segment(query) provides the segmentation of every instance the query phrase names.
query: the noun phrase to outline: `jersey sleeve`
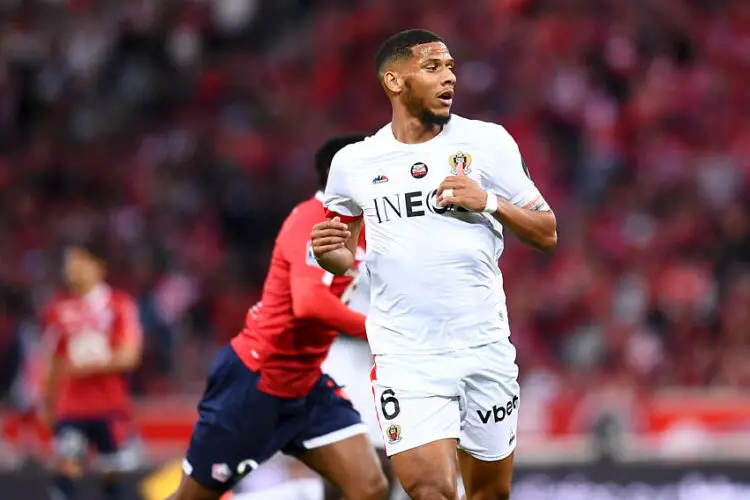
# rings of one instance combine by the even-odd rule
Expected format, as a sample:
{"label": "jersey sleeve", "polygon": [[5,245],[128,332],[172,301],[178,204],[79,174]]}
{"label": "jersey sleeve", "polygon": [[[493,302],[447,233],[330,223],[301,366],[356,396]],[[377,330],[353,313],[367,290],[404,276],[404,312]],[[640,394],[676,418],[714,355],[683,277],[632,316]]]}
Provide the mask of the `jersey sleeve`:
{"label": "jersey sleeve", "polygon": [[290,272],[293,281],[300,280],[310,280],[318,282],[323,282],[326,271],[321,268],[314,257],[310,235],[315,224],[324,220],[324,213],[321,209],[318,216],[310,211],[308,207],[300,207],[291,214],[277,240],[277,244],[285,261],[289,264]]}
{"label": "jersey sleeve", "polygon": [[351,222],[362,217],[363,213],[361,208],[354,200],[350,186],[350,181],[351,169],[351,165],[347,165],[346,155],[342,155],[345,151],[345,149],[335,155],[332,161],[325,191],[325,197],[324,206],[326,210],[326,217],[331,218],[337,216],[344,222]]}
{"label": "jersey sleeve", "polygon": [[516,141],[502,126],[495,125],[488,140],[492,147],[491,151],[492,157],[489,179],[490,189],[492,193],[500,196],[521,208],[538,211],[551,211],[551,209],[532,180],[528,169],[523,159]]}
{"label": "jersey sleeve", "polygon": [[314,318],[321,323],[338,331],[365,338],[364,316],[349,309],[330,289],[333,276],[319,266],[313,255],[309,237],[313,226],[323,218],[323,213],[318,216],[311,211],[300,211],[292,216],[294,220],[289,221],[277,240],[277,245],[281,245],[282,254],[289,267],[292,308],[297,317]]}

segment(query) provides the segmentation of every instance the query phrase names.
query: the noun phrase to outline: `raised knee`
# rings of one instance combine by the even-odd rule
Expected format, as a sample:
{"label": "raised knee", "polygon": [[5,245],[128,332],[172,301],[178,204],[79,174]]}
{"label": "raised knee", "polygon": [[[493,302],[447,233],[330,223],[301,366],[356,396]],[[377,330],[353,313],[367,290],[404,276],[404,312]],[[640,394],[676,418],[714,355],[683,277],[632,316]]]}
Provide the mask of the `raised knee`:
{"label": "raised knee", "polygon": [[346,498],[366,500],[387,500],[389,493],[389,488],[387,480],[383,473],[379,469],[366,477],[352,478],[344,483],[339,485],[339,487]]}
{"label": "raised knee", "polygon": [[389,495],[389,486],[385,476],[381,471],[377,474],[374,474],[366,483],[361,486],[361,491],[360,496],[356,497],[365,500],[386,500]]}
{"label": "raised knee", "polygon": [[430,484],[424,483],[418,484],[410,488],[405,488],[409,497],[415,500],[454,500],[457,495],[456,487],[450,481],[446,481],[439,484]]}

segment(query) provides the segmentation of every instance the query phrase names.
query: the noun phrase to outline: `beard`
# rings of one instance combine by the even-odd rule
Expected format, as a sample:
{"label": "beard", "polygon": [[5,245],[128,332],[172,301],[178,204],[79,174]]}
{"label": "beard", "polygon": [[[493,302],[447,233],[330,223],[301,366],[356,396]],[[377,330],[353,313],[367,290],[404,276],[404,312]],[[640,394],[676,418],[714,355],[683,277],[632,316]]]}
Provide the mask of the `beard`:
{"label": "beard", "polygon": [[409,82],[405,82],[406,92],[405,96],[407,104],[407,108],[413,116],[417,116],[424,125],[431,125],[444,126],[449,122],[452,116],[450,112],[445,115],[439,115],[430,110],[425,104],[424,99],[416,97]]}
{"label": "beard", "polygon": [[447,115],[438,115],[431,111],[424,106],[420,115],[420,119],[424,124],[431,125],[445,126],[450,120],[452,116],[449,112]]}

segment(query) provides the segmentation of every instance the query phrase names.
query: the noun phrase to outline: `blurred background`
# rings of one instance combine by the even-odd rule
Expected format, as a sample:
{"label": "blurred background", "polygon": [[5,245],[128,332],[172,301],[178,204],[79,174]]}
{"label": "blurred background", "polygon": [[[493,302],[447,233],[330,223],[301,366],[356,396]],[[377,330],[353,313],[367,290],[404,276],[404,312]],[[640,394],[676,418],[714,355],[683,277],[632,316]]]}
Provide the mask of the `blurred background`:
{"label": "blurred background", "polygon": [[[1,0],[0,9],[0,443],[0,490],[37,477],[48,455],[46,434],[34,421],[40,308],[60,285],[60,250],[66,242],[93,234],[109,243],[110,282],[137,297],[147,342],[145,362],[132,381],[138,402],[135,475],[182,457],[210,356],[240,329],[247,309],[259,297],[276,231],[292,206],[315,192],[312,152],[333,133],[372,132],[390,120],[389,106],[374,76],[373,58],[379,44],[393,32],[418,26],[442,35],[457,61],[456,114],[503,124],[516,138],[534,179],[558,215],[561,243],[553,256],[537,254],[510,240],[503,258],[511,326],[521,368],[523,399],[515,496],[518,500],[644,498],[666,491],[665,498],[750,498],[750,167],[750,3],[746,0],[131,0]],[[282,465],[256,475],[270,484],[301,473]]]}

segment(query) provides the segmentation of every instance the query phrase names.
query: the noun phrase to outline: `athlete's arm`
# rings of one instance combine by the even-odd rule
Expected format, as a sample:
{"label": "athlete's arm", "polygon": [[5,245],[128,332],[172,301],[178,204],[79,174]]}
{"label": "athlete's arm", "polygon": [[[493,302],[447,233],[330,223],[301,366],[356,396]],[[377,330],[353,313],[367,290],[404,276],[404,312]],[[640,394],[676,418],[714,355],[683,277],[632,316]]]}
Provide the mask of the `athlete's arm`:
{"label": "athlete's arm", "polygon": [[487,195],[497,197],[497,210],[492,214],[495,218],[512,232],[525,244],[542,251],[548,252],[554,250],[557,244],[557,225],[556,218],[552,210],[542,211],[519,207],[493,194]]}
{"label": "athlete's arm", "polygon": [[120,320],[117,331],[118,341],[115,347],[111,361],[105,368],[106,371],[115,372],[128,372],[133,371],[139,366],[142,357],[143,341],[143,335],[139,319],[138,309],[133,300],[128,298],[124,301],[121,309]]}
{"label": "athlete's arm", "polygon": [[[515,141],[506,132],[506,136],[510,142],[505,152],[506,167],[497,181],[498,188],[504,195],[499,197],[495,192],[489,195],[497,198],[497,207],[492,214],[499,222],[509,229],[524,243],[539,250],[548,252],[554,250],[557,244],[557,223],[555,214],[533,182]],[[490,200],[490,208],[494,208],[493,200]]]}
{"label": "athlete's arm", "polygon": [[331,329],[361,338],[366,339],[365,328],[365,316],[350,309],[338,298],[330,290],[321,280],[317,282],[302,278],[300,279],[293,279],[291,288],[292,292],[293,310],[295,317],[317,321]]}
{"label": "athlete's arm", "polygon": [[[445,178],[438,191],[438,202],[442,205],[455,204],[470,210],[479,212],[488,211],[524,243],[541,251],[550,251],[554,249],[557,243],[556,218],[551,209],[542,210],[534,204],[519,206],[496,195],[483,190],[475,181],[465,176],[462,169],[458,169],[457,176]],[[496,197],[494,205],[489,197]]]}
{"label": "athlete's arm", "polygon": [[291,227],[288,233],[281,235],[277,244],[283,245],[282,250],[284,257],[290,265],[292,305],[294,316],[298,318],[312,320],[320,323],[331,329],[365,339],[365,316],[350,309],[330,290],[330,283],[325,272],[314,259],[308,257],[308,252],[306,246],[309,224],[299,232]]}
{"label": "athlete's arm", "polygon": [[339,215],[330,220],[315,225],[311,235],[313,250],[316,260],[323,269],[335,275],[344,275],[354,265],[358,238],[363,225],[362,218],[352,220],[347,223],[342,222]]}
{"label": "athlete's arm", "polygon": [[349,162],[346,148],[334,156],[330,169],[325,192],[325,205],[328,221],[318,224],[313,229],[312,238],[314,255],[321,267],[335,275],[343,275],[354,265],[357,245],[363,224],[363,214],[362,209],[357,203],[350,188],[349,176],[352,169],[345,166]]}
{"label": "athlete's arm", "polygon": [[438,202],[442,205],[455,204],[473,211],[490,213],[524,243],[541,251],[552,251],[557,245],[557,225],[555,215],[532,181],[515,142],[503,128],[497,142],[501,147],[498,151],[498,168],[490,169],[491,192],[485,191],[473,180],[466,176],[463,168],[459,167],[456,175],[446,178],[438,189]]}

